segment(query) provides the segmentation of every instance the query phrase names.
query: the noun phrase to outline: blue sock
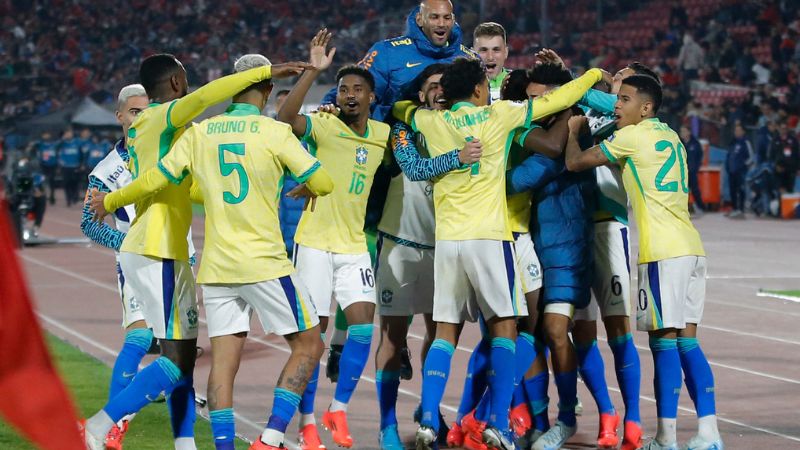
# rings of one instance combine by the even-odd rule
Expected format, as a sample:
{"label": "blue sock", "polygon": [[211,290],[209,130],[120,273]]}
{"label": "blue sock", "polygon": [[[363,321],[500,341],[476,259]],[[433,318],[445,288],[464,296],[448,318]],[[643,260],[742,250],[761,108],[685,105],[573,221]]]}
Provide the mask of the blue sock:
{"label": "blue sock", "polygon": [[235,426],[234,411],[231,407],[226,409],[214,410],[209,413],[213,437],[216,450],[235,450],[234,444],[235,436]]}
{"label": "blue sock", "polygon": [[422,386],[422,417],[419,424],[432,428],[438,433],[439,427],[438,411],[444,392],[449,375],[451,361],[454,350],[454,346],[450,343],[441,339],[437,339],[433,341],[424,363]]}
{"label": "blue sock", "polygon": [[697,338],[688,338],[678,337],[677,342],[680,355],[681,364],[685,376],[685,380],[689,394],[694,403],[698,418],[716,414],[715,404],[714,381],[713,374],[707,359],[699,345]]}
{"label": "blue sock", "polygon": [[518,334],[516,341],[515,358],[516,369],[515,367],[514,382],[515,388],[513,393],[511,407],[516,407],[527,402],[527,398],[522,383],[522,379],[536,357],[537,353],[535,346],[535,338],[529,333],[522,332]]}
{"label": "blue sock", "polygon": [[548,371],[544,371],[530,378],[522,380],[528,398],[529,404],[533,418],[533,425],[535,430],[545,431],[550,428],[548,413],[549,397],[548,398],[549,376]]}
{"label": "blue sock", "polygon": [[605,369],[604,362],[598,348],[596,339],[588,345],[575,345],[578,360],[579,370],[582,378],[596,402],[599,412],[613,414],[614,408],[608,392],[608,388],[605,377]]}
{"label": "blue sock", "polygon": [[[302,396],[299,406],[299,412],[304,415],[313,413],[314,409],[315,397],[318,385],[320,366],[318,362]],[[321,339],[324,344],[326,341],[326,334],[321,332]]]}
{"label": "blue sock", "polygon": [[[475,409],[475,418],[482,422],[488,423],[491,413],[491,398],[490,389],[485,390],[478,403]],[[487,382],[488,380],[488,369],[487,371]]]}
{"label": "blue sock", "polygon": [[266,428],[278,431],[284,433],[297,409],[301,399],[300,395],[282,388],[274,388],[274,399],[270,417],[268,422]]}
{"label": "blue sock", "polygon": [[491,341],[490,370],[488,379],[491,396],[491,414],[489,420],[489,425],[501,431],[509,430],[508,416],[514,389],[515,369],[515,341],[507,338],[495,337]]}
{"label": "blue sock", "polygon": [[576,425],[575,407],[577,404],[577,371],[573,370],[567,372],[555,374],[555,382],[559,396],[559,407],[558,420],[571,427]]}
{"label": "blue sock", "polygon": [[469,359],[463,391],[456,418],[456,423],[461,424],[461,419],[476,407],[487,387],[487,375],[486,371],[488,367],[489,361],[490,341],[486,338],[481,340],[471,354]]}
{"label": "blue sock", "polygon": [[632,333],[617,338],[609,340],[609,345],[614,356],[614,360],[617,379],[625,407],[625,421],[632,421],[637,423],[641,423],[639,402],[640,389],[641,369],[639,356],[634,344]]}
{"label": "blue sock", "polygon": [[193,377],[183,377],[166,398],[169,410],[174,438],[190,437],[194,437],[194,425],[196,420],[195,397],[195,391],[193,387]]}
{"label": "blue sock", "polygon": [[128,386],[137,372],[142,359],[146,354],[151,344],[153,337],[153,331],[147,328],[137,328],[126,332],[124,344],[117,357],[113,368],[109,392],[109,399],[114,397],[126,387]]}
{"label": "blue sock", "polygon": [[649,342],[653,357],[655,370],[654,383],[658,418],[676,419],[681,385],[681,362],[676,339],[651,338]]}
{"label": "blue sock", "polygon": [[348,335],[342,353],[340,360],[340,374],[336,386],[334,398],[338,401],[345,404],[349,403],[351,397],[366,365],[369,357],[373,326],[370,322],[370,324],[360,324],[348,326]]}
{"label": "blue sock", "polygon": [[391,425],[397,425],[396,408],[398,393],[400,382],[400,375],[399,371],[386,371],[378,370],[376,374],[376,385],[380,414],[380,429],[382,430]]}
{"label": "blue sock", "polygon": [[122,419],[126,415],[138,412],[142,408],[156,399],[162,391],[170,392],[178,383],[182,377],[180,369],[171,361],[167,358],[162,356],[140,371],[129,385],[107,403],[103,409],[115,423]]}

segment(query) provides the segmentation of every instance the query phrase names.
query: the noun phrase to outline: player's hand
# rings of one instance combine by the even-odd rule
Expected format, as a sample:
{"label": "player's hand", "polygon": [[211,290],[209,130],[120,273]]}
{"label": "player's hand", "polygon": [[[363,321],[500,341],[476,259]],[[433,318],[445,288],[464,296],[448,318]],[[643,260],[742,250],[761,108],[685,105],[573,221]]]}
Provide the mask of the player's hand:
{"label": "player's hand", "polygon": [[576,115],[569,118],[568,125],[569,132],[574,135],[578,135],[581,134],[583,129],[588,126],[588,120],[586,116],[580,115]]}
{"label": "player's hand", "polygon": [[543,49],[536,53],[537,64],[552,63],[560,66],[566,68],[565,64],[561,58],[554,50],[550,49]]}
{"label": "player's hand", "polygon": [[271,79],[288,78],[299,75],[305,70],[315,69],[311,64],[304,62],[288,62],[286,63],[271,65]]}
{"label": "player's hand", "polygon": [[286,193],[286,197],[291,198],[296,200],[302,198],[307,198],[303,209],[306,210],[314,211],[317,196],[309,189],[305,183],[302,183]]}
{"label": "player's hand", "polygon": [[326,55],[326,49],[332,38],[332,33],[327,30],[327,28],[322,28],[311,41],[310,46],[310,50],[309,63],[316,69],[321,71],[327,69],[331,64],[336,51],[335,47],[331,48]]}
{"label": "player's hand", "polygon": [[614,76],[609,72],[603,69],[598,69],[601,71],[602,77],[602,81],[606,83],[609,87],[613,85],[614,80]]}
{"label": "player's hand", "polygon": [[106,211],[104,203],[104,199],[107,193],[98,191],[96,188],[92,188],[90,196],[90,205],[89,210],[93,215],[92,220],[98,222],[102,222],[104,218],[108,215],[108,211]]}
{"label": "player's hand", "polygon": [[338,116],[341,110],[336,105],[332,104],[324,104],[319,106],[316,112],[322,112],[332,114]]}
{"label": "player's hand", "polygon": [[468,165],[479,161],[482,155],[482,145],[479,139],[474,139],[465,143],[464,147],[460,150],[458,154],[458,158],[461,164]]}

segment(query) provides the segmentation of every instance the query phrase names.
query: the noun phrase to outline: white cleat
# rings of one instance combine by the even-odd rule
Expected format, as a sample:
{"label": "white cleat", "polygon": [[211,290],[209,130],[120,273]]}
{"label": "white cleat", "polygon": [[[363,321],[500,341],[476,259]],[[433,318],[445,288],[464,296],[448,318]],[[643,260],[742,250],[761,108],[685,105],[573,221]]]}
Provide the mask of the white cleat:
{"label": "white cleat", "polygon": [[437,434],[432,428],[424,426],[420,426],[416,433],[416,450],[433,450],[437,438]]}
{"label": "white cleat", "polygon": [[105,436],[101,437],[95,436],[86,429],[85,421],[81,421],[79,424],[80,433],[84,441],[87,450],[106,450],[105,440]]}
{"label": "white cleat", "polygon": [[706,440],[698,435],[696,435],[688,441],[685,445],[681,447],[681,450],[724,450],[724,445],[720,437],[715,440],[710,442]]}
{"label": "white cleat", "polygon": [[678,443],[674,443],[665,445],[661,444],[654,438],[653,438],[643,446],[640,450],[679,450],[677,444]]}
{"label": "white cleat", "polygon": [[533,445],[532,450],[558,450],[565,444],[567,440],[576,434],[577,426],[569,426],[558,420],[555,425],[537,439]]}
{"label": "white cleat", "polygon": [[525,450],[529,450],[532,446],[544,433],[544,431],[536,429],[532,427],[532,428],[528,430],[524,436],[518,438],[517,443],[518,447]]}

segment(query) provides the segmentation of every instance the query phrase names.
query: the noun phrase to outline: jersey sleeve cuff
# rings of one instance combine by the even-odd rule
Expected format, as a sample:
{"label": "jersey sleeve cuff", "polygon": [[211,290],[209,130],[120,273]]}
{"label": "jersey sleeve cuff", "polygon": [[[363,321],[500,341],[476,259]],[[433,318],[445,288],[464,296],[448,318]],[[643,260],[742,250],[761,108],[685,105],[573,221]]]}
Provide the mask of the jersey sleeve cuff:
{"label": "jersey sleeve cuff", "polygon": [[533,110],[533,100],[534,99],[530,98],[528,100],[528,104],[526,116],[524,124],[524,128],[529,128],[532,122],[533,113],[532,108]]}
{"label": "jersey sleeve cuff", "polygon": [[184,172],[180,177],[176,177],[171,174],[163,165],[161,161],[157,162],[157,166],[162,175],[164,175],[167,180],[172,183],[177,185],[181,184],[186,175]]}
{"label": "jersey sleeve cuff", "polygon": [[606,143],[602,142],[599,145],[601,150],[611,162],[617,162],[617,158],[613,156],[611,152],[605,144]]}
{"label": "jersey sleeve cuff", "polygon": [[306,125],[304,135],[303,133],[302,139],[307,139],[311,138],[312,124],[312,123],[311,119],[309,115],[304,115],[306,121]]}
{"label": "jersey sleeve cuff", "polygon": [[311,167],[302,174],[293,178],[299,183],[303,183],[307,181],[321,166],[320,162],[316,161]]}

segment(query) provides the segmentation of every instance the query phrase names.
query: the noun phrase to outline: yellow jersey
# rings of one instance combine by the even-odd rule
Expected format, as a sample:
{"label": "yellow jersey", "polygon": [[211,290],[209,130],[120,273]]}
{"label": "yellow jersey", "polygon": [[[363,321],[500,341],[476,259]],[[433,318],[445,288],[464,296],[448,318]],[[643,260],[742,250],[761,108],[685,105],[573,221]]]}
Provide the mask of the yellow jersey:
{"label": "yellow jersey", "polygon": [[686,151],[677,134],[666,124],[652,118],[616,131],[613,135],[600,143],[600,147],[610,161],[618,163],[622,168],[624,186],[630,198],[639,236],[639,264],[684,256],[705,256],[699,234],[690,221],[688,209],[688,175]]}
{"label": "yellow jersey", "polygon": [[[156,166],[157,162],[167,154],[175,141],[180,137],[184,127],[211,105],[222,102],[255,83],[271,77],[271,66],[263,66],[217,79],[183,97],[164,104],[152,104],[138,115],[129,129],[126,143],[130,155],[129,168],[134,180],[142,173]],[[119,250],[151,257],[189,261],[187,237],[192,218],[191,205],[189,193],[191,182],[173,185],[135,204],[136,217]]]}
{"label": "yellow jersey", "polygon": [[[152,257],[188,261],[188,245],[186,237],[192,220],[192,212],[189,191],[191,180],[179,185],[171,185],[154,195],[135,204],[136,216],[119,250]],[[183,128],[173,124],[170,119],[171,111],[178,100],[163,104],[152,104],[138,115],[129,129],[126,144],[130,155],[129,168],[134,180],[143,172],[155,166],[161,158],[167,154],[174,143],[183,132]]]}
{"label": "yellow jersey", "polygon": [[[509,220],[512,233],[529,233],[531,214],[531,209],[533,192],[530,191],[507,195],[507,204]],[[507,170],[510,170],[522,163],[529,155],[524,149],[524,140],[528,133],[517,131],[509,153],[507,165]],[[532,123],[528,131],[540,126]]]}
{"label": "yellow jersey", "polygon": [[262,116],[258,108],[250,104],[234,103],[223,114],[207,119],[188,130],[158,164],[162,174],[175,184],[179,184],[187,174],[191,174],[202,192],[205,211],[205,244],[197,279],[198,283],[253,283],[278,278],[290,274],[294,268],[287,257],[277,212],[284,171],[287,167],[301,183],[305,181],[320,167],[320,163],[305,151],[293,134],[289,125]]}
{"label": "yellow jersey", "polygon": [[304,246],[334,253],[347,254],[359,254],[368,252],[364,230],[367,202],[374,178],[375,173],[388,154],[387,146],[390,129],[386,124],[369,119],[365,136],[359,136],[335,115],[324,113],[306,115],[306,131],[303,137],[312,155],[316,157],[332,177],[334,184],[333,193],[317,199],[314,211],[308,209],[303,212],[295,234],[295,242]]}

